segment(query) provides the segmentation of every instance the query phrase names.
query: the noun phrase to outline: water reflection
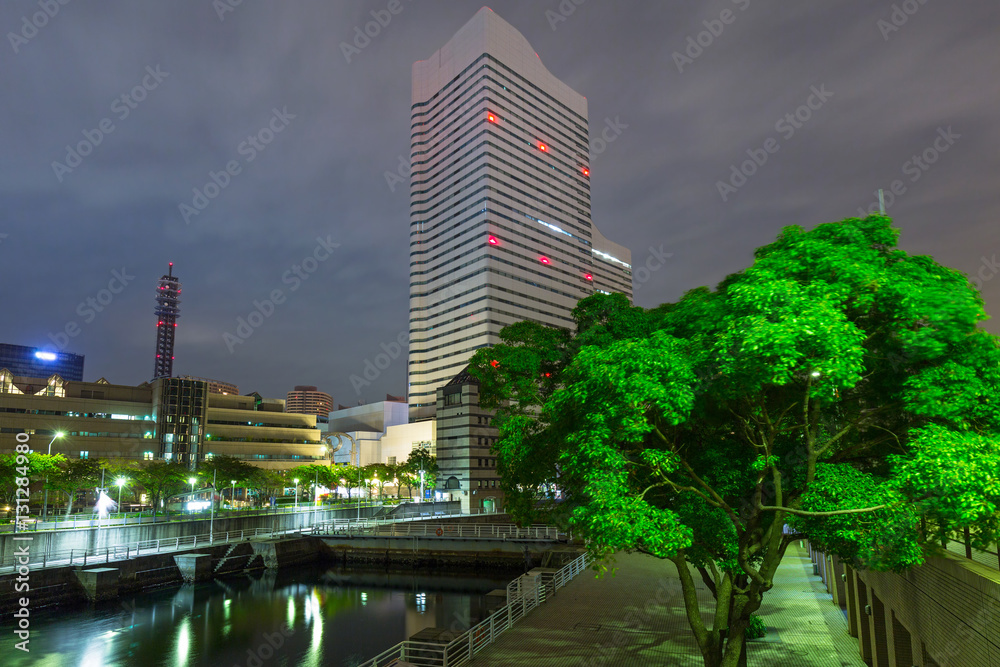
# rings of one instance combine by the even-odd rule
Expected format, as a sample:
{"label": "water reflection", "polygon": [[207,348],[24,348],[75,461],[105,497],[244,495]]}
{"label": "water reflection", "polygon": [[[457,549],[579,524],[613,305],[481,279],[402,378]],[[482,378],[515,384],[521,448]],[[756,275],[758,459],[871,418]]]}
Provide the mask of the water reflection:
{"label": "water reflection", "polygon": [[504,586],[515,574],[485,578],[480,576],[403,573],[306,567],[249,578],[232,578],[144,594],[112,604],[68,610],[44,610],[31,613],[30,653],[4,651],[4,667],[113,667],[122,666],[191,667],[199,665],[261,667],[305,667],[336,666],[349,667],[428,627],[463,630],[486,616],[485,593]]}

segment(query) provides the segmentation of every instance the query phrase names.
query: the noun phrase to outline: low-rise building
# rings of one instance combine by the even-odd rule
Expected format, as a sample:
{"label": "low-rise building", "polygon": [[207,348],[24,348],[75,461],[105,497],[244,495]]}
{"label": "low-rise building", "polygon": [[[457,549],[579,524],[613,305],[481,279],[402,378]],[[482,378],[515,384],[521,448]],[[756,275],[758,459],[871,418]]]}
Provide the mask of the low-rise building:
{"label": "low-rise building", "polygon": [[37,436],[36,452],[57,432],[65,434],[53,443],[52,451],[74,458],[103,458],[121,460],[175,460],[191,466],[209,456],[222,454],[239,458],[260,467],[286,469],[325,458],[316,416],[285,413],[282,399],[266,399],[255,393],[245,396],[209,393],[205,380],[166,378],[134,386],[112,384],[103,378],[95,382],[66,381],[56,374],[48,378],[20,377],[0,367],[0,452],[14,451],[18,432]]}

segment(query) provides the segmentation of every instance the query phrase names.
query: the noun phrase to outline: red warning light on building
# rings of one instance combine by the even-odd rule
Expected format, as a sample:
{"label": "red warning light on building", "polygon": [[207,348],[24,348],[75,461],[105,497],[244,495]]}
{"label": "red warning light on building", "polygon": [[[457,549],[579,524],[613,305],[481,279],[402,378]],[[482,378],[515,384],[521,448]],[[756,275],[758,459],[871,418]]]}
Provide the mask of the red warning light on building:
{"label": "red warning light on building", "polygon": [[551,263],[549,258],[545,257],[546,256],[541,256],[539,259],[540,262],[547,265]]}
{"label": "red warning light on building", "polygon": [[489,122],[493,122],[494,123],[496,122],[496,118],[495,115],[489,113],[487,117]]}
{"label": "red warning light on building", "polygon": [[589,273],[588,273],[584,275],[585,280],[592,281],[593,281],[593,275]]}
{"label": "red warning light on building", "polygon": [[583,168],[582,171],[583,176],[588,177],[589,177],[590,173],[589,169],[587,168]]}
{"label": "red warning light on building", "polygon": [[548,147],[547,145],[543,143],[539,143],[538,147],[541,152],[546,152],[548,151]]}
{"label": "red warning light on building", "polygon": [[491,245],[497,245],[499,244],[499,240],[494,236],[493,235],[489,235],[488,239],[488,243]]}

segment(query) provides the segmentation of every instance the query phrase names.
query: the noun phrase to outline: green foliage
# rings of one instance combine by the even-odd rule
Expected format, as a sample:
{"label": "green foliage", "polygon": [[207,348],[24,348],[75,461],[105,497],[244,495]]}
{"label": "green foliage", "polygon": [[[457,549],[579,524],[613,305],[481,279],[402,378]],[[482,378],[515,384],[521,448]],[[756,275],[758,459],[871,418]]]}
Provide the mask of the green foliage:
{"label": "green foliage", "polygon": [[188,478],[192,476],[191,471],[179,463],[159,460],[145,461],[132,473],[133,479],[144,488],[152,505],[154,518],[160,509],[160,500],[165,501],[171,497],[188,489]]}
{"label": "green foliage", "polygon": [[[855,567],[897,571],[921,563],[942,533],[968,526],[979,544],[996,538],[1000,504],[1000,344],[978,325],[985,318],[982,299],[963,274],[895,248],[898,233],[884,215],[821,225],[812,230],[786,227],[775,242],[756,251],[754,265],[725,279],[715,290],[697,288],[675,303],[647,310],[630,306],[622,295],[595,295],[581,301],[573,313],[578,328],[572,334],[525,321],[501,330],[501,345],[475,352],[469,367],[480,380],[482,405],[496,410],[500,441],[494,446],[508,511],[520,522],[555,521],[586,537],[597,556],[631,548],[695,567],[716,593],[721,615],[737,634],[745,631],[792,537],[781,529],[787,523]],[[705,655],[721,650],[719,630],[709,630],[689,611],[693,630]]]}
{"label": "green foliage", "polygon": [[745,635],[747,639],[757,639],[762,638],[767,635],[768,629],[763,620],[758,614],[751,614],[749,621],[749,626],[747,627]]}
{"label": "green foliage", "polygon": [[15,453],[0,455],[0,500],[7,504],[14,504],[16,491],[19,486],[17,479],[26,477],[33,482],[48,475],[57,474],[60,470],[59,465],[65,463],[66,459],[60,454],[51,455],[29,452],[24,454]]}

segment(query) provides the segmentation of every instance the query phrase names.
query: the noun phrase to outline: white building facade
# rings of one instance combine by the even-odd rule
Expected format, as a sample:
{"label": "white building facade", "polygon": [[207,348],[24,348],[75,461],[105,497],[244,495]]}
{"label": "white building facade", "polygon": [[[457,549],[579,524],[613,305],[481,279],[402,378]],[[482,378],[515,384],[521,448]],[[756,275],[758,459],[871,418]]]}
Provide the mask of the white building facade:
{"label": "white building facade", "polygon": [[605,239],[591,221],[589,134],[587,100],[550,74],[524,36],[485,6],[441,49],[430,58],[413,64],[411,122],[409,388],[410,419],[419,420],[434,417],[436,390],[461,372],[476,349],[499,343],[498,332],[506,325],[525,319],[572,330],[571,312],[580,299],[599,291],[632,294],[630,251]]}

